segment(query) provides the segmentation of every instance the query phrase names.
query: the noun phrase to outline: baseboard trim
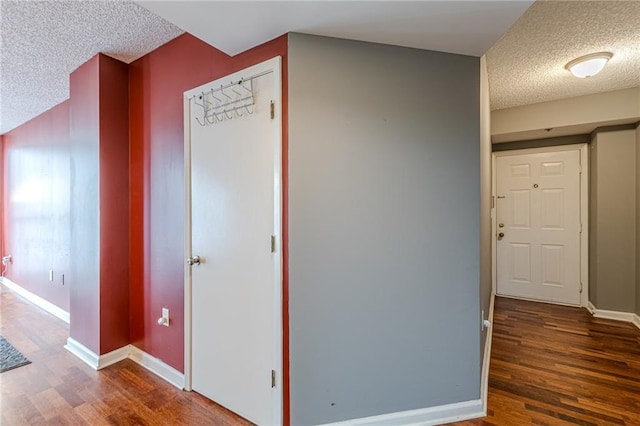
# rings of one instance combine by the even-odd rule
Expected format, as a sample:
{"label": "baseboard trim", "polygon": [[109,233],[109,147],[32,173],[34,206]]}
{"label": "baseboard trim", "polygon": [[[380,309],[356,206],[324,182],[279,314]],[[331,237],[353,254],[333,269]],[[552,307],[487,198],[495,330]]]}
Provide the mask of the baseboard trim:
{"label": "baseboard trim", "polygon": [[474,400],[444,405],[426,408],[355,419],[327,424],[324,426],[401,426],[418,425],[422,426],[437,425],[459,421],[467,420],[484,416],[482,399]]}
{"label": "baseboard trim", "polygon": [[69,337],[65,346],[66,349],[95,370],[99,370],[126,359],[130,359],[174,386],[180,389],[184,389],[184,374],[155,357],[130,344],[123,347],[102,355],[98,355],[85,346],[74,339]]}
{"label": "baseboard trim", "polygon": [[99,356],[82,344],[74,339],[70,337],[67,340],[67,344],[63,347],[88,365],[95,370],[98,370],[100,364],[99,360]]}
{"label": "baseboard trim", "polygon": [[68,324],[70,323],[70,313],[48,301],[13,282],[6,277],[2,277],[0,280],[1,283],[14,292],[35,305],[65,322]]}
{"label": "baseboard trim", "polygon": [[129,358],[130,354],[130,345],[127,345],[120,348],[105,354],[98,356],[98,370],[104,368],[128,358]]}
{"label": "baseboard trim", "polygon": [[490,322],[490,326],[488,327],[485,339],[484,351],[481,375],[481,394],[483,416],[486,416],[487,411],[489,374],[491,354],[491,350],[493,327],[493,323],[495,300],[496,295],[492,291],[490,302],[490,306],[487,320]]}
{"label": "baseboard trim", "polygon": [[130,347],[129,358],[143,367],[180,389],[184,389],[185,383],[185,375],[157,358],[152,356],[133,345],[129,345]]}
{"label": "baseboard trim", "polygon": [[640,329],[640,316],[634,313],[607,310],[597,309],[590,301],[587,308],[594,317],[599,318],[619,321],[628,322],[633,324]]}
{"label": "baseboard trim", "polygon": [[634,325],[640,329],[640,316],[636,314],[634,314],[632,322]]}

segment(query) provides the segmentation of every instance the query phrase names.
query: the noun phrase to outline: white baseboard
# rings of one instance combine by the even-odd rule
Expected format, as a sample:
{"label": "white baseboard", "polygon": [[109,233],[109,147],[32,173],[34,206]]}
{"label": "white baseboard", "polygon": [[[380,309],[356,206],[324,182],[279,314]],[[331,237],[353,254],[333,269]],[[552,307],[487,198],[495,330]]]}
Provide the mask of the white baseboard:
{"label": "white baseboard", "polygon": [[482,409],[482,399],[474,400],[421,409],[405,411],[338,422],[325,425],[329,426],[422,426],[437,425],[476,418],[484,416]]}
{"label": "white baseboard", "polygon": [[636,314],[634,314],[632,322],[634,325],[640,329],[640,316]]}
{"label": "white baseboard", "polygon": [[70,323],[70,313],[37,295],[27,290],[3,276],[0,280],[1,283],[14,292],[38,307],[55,316],[68,324]]}
{"label": "white baseboard", "polygon": [[589,301],[587,308],[592,315],[597,318],[607,319],[619,321],[630,322],[640,329],[640,316],[634,313],[606,310],[598,309]]}
{"label": "white baseboard", "polygon": [[128,358],[130,357],[130,345],[127,345],[120,348],[110,352],[99,356],[98,366],[98,370],[106,367]]}
{"label": "white baseboard", "polygon": [[185,375],[157,358],[152,356],[132,345],[129,345],[130,349],[129,358],[143,367],[180,389],[184,389],[185,383]]}
{"label": "white baseboard", "polygon": [[98,355],[85,346],[69,336],[65,348],[95,370],[99,370],[116,363],[125,359],[130,359],[161,378],[180,389],[184,389],[184,374],[176,370],[159,359],[150,355],[136,347],[130,344],[103,355]]}
{"label": "white baseboard", "polygon": [[486,416],[488,400],[488,392],[489,374],[491,354],[492,337],[493,329],[493,321],[495,301],[495,293],[492,292],[490,300],[490,306],[487,320],[491,323],[487,330],[485,341],[481,377],[481,395],[483,415]]}
{"label": "white baseboard", "polygon": [[67,343],[64,347],[70,352],[95,370],[99,370],[99,356],[81,343],[70,337],[67,339]]}

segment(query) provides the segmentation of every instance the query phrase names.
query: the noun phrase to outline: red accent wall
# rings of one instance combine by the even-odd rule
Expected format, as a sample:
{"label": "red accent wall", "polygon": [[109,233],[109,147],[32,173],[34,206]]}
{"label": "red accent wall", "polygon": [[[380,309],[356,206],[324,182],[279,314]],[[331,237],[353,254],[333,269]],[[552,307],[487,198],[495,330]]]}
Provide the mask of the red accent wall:
{"label": "red accent wall", "polygon": [[[66,101],[2,136],[2,183],[3,189],[2,216],[2,255],[12,254],[12,261],[7,270],[7,278],[65,310],[69,310],[69,284],[62,285],[62,275],[68,273],[69,259],[69,156],[68,151],[69,129],[69,103]],[[54,276],[53,282],[49,280],[49,270],[53,270]]]}
{"label": "red accent wall", "polygon": [[[184,260],[184,235],[183,92],[279,55],[283,57],[283,139],[284,203],[286,207],[287,115],[287,35],[283,36],[236,56],[231,57],[190,35],[185,34],[130,64],[130,134],[131,254],[130,258],[131,278],[130,294],[131,310],[131,340],[137,347],[158,358],[180,371],[184,371],[184,283],[183,276]],[[158,326],[156,322],[163,306],[169,308],[172,321],[172,327]],[[285,346],[285,413],[288,417],[288,348]],[[285,345],[288,345],[287,282],[286,278],[284,284]],[[287,242],[286,211],[285,207],[284,241]],[[287,265],[288,248],[285,243],[285,277]]]}
{"label": "red accent wall", "polygon": [[70,253],[73,260],[70,270],[70,337],[81,343],[98,355],[100,351],[99,318],[99,229],[98,225],[99,215],[98,195],[99,191],[99,165],[98,158],[99,136],[99,104],[97,100],[99,95],[99,69],[98,56],[95,56],[70,74],[70,111],[69,109],[71,167],[73,174],[70,185],[71,189],[71,242]]}
{"label": "red accent wall", "polygon": [[[47,249],[63,260],[75,259],[72,265],[61,263],[61,271],[68,267],[66,295],[50,294],[36,287],[44,279],[48,290],[48,269],[30,257],[28,263],[20,260],[31,254],[31,248],[23,255],[12,239],[19,226],[15,220],[16,210],[5,203],[2,236],[7,252],[16,257],[8,276],[26,288],[71,312],[71,336],[100,355],[130,343],[184,372],[184,223],[183,92],[192,88],[277,56],[282,56],[283,88],[283,246],[284,263],[283,304],[284,374],[283,381],[285,425],[289,423],[288,321],[287,132],[287,35],[283,36],[236,56],[231,57],[186,33],[127,66],[103,55],[97,55],[71,74],[69,100],[4,136],[5,164],[12,165],[12,153],[32,146],[34,153],[48,158],[52,152],[66,153],[66,169],[56,168],[56,174],[66,179],[67,217],[60,216],[57,230],[66,236],[67,246]],[[163,306],[170,309],[172,327],[156,325]],[[10,168],[4,169],[5,200],[11,200]],[[24,173],[40,175],[40,163],[34,161],[24,166]],[[43,232],[51,227],[40,219],[35,229]]]}
{"label": "red accent wall", "polygon": [[99,53],[76,70],[70,76],[70,101],[69,120],[70,124],[71,190],[71,236],[70,253],[73,260],[70,267],[70,311],[71,315],[70,336],[99,355],[129,344],[129,178],[128,65]]}
{"label": "red accent wall", "polygon": [[100,353],[104,354],[129,344],[130,325],[129,320],[129,109],[129,68],[127,64],[104,55],[99,55],[100,72],[99,77],[99,136],[100,140],[99,151],[100,183],[99,200],[100,222],[100,326],[101,344]]}

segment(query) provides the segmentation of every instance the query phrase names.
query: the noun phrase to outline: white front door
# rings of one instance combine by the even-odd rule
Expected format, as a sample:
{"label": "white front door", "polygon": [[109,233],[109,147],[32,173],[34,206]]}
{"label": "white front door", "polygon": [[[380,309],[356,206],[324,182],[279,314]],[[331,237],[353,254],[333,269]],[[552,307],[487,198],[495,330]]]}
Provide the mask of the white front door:
{"label": "white front door", "polygon": [[580,150],[496,156],[497,210],[496,227],[497,273],[497,294],[580,306]]}
{"label": "white front door", "polygon": [[[198,255],[200,264],[191,265],[191,287],[192,389],[256,424],[269,425],[281,423],[280,385],[271,381],[280,370],[281,332],[281,315],[280,168],[281,158],[280,117],[271,103],[280,99],[280,62],[278,58],[186,92],[190,100],[191,216],[191,261]],[[245,85],[233,85],[243,79]]]}

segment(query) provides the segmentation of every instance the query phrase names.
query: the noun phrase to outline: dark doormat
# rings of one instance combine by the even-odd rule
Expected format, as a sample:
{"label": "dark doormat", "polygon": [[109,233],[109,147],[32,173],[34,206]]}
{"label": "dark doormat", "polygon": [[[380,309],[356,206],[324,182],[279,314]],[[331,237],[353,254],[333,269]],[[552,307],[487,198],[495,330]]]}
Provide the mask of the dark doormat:
{"label": "dark doormat", "polygon": [[4,337],[0,336],[0,373],[19,367],[32,363],[25,356],[8,342]]}

